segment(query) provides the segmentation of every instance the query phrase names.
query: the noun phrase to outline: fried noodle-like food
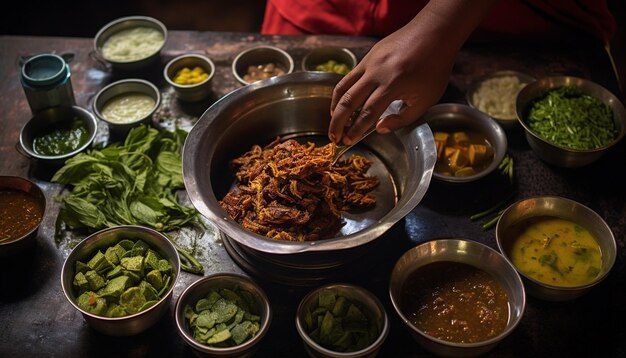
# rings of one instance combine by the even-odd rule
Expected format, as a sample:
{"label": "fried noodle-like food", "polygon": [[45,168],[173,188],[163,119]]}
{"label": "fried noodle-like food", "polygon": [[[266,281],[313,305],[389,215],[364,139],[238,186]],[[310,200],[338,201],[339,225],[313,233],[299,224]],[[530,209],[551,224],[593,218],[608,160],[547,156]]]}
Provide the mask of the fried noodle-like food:
{"label": "fried noodle-like food", "polygon": [[230,162],[237,168],[236,177],[238,185],[219,202],[231,218],[249,230],[277,240],[304,241],[312,241],[334,237],[343,225],[340,212],[372,208],[376,203],[376,198],[369,192],[379,184],[378,178],[364,175],[372,164],[367,158],[355,154],[346,159],[339,159],[335,165],[330,164],[336,148],[334,142],[317,148],[314,143],[301,144],[294,140],[282,141],[278,136],[273,142],[263,148],[257,145],[253,146],[251,150]]}

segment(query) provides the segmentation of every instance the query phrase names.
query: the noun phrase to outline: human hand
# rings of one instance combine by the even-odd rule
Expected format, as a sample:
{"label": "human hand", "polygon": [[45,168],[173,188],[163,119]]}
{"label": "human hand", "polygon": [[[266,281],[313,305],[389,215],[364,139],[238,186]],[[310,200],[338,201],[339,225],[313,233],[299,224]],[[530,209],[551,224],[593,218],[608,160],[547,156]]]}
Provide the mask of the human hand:
{"label": "human hand", "polygon": [[[445,1],[432,1],[407,25],[376,43],[357,66],[346,75],[334,88],[331,103],[331,118],[328,134],[330,140],[336,143],[350,144],[375,124],[378,133],[386,133],[417,121],[428,108],[436,103],[443,94],[448,83],[456,55],[461,46],[479,22],[493,0],[484,0],[473,2],[443,0]],[[379,118],[393,100],[401,100],[403,104],[397,114],[392,114]]]}

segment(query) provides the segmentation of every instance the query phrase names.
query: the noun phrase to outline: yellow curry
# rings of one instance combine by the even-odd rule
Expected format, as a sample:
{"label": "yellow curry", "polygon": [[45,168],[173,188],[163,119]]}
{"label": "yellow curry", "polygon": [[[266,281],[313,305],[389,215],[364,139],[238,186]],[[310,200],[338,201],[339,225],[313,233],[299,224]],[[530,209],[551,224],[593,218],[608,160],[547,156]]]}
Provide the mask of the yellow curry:
{"label": "yellow curry", "polygon": [[591,233],[585,228],[578,224],[568,220],[554,217],[543,216],[528,219],[513,226],[506,235],[515,239],[509,251],[512,262],[519,270],[528,276],[537,280],[554,286],[571,287],[587,284],[597,277],[601,270],[602,260],[602,253],[599,245]]}

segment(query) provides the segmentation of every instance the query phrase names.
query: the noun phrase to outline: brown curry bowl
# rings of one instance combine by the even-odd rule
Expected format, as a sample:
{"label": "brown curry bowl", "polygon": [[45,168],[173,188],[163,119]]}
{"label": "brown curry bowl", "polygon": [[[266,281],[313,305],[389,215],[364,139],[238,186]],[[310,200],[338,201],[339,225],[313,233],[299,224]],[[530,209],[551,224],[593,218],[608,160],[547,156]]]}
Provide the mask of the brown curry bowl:
{"label": "brown curry bowl", "polygon": [[[472,240],[452,238],[428,241],[418,245],[405,252],[396,263],[390,276],[389,293],[394,309],[414,339],[425,349],[439,356],[458,357],[468,357],[477,356],[487,353],[513,332],[523,316],[526,299],[523,283],[515,268],[497,251],[485,245]],[[448,262],[466,264],[489,274],[506,293],[508,304],[508,319],[503,329],[496,335],[491,335],[488,339],[465,343],[459,343],[437,338],[416,326],[411,320],[413,311],[409,308],[413,299],[406,294],[413,286],[409,284],[411,275],[425,266],[431,264],[440,264]],[[426,271],[433,277],[437,276],[436,271]],[[437,329],[444,329],[442,323]]]}
{"label": "brown curry bowl", "polygon": [[46,205],[45,195],[38,185],[27,179],[15,176],[0,176],[0,203],[2,203],[0,210],[2,214],[2,226],[0,229],[0,258],[11,257],[19,254],[23,252],[34,245],[39,227],[44,217]]}

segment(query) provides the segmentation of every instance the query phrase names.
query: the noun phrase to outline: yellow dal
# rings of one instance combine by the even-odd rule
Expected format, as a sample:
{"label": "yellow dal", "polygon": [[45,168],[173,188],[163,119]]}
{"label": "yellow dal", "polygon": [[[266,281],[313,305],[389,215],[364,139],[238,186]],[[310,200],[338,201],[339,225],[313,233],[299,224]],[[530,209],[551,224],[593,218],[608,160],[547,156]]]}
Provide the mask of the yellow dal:
{"label": "yellow dal", "polygon": [[571,287],[587,284],[597,277],[601,270],[602,256],[600,246],[590,232],[583,227],[571,221],[553,217],[544,216],[532,218],[515,225],[506,233],[507,237],[515,237],[514,242],[509,251],[512,262],[524,274],[537,280],[554,286]]}

